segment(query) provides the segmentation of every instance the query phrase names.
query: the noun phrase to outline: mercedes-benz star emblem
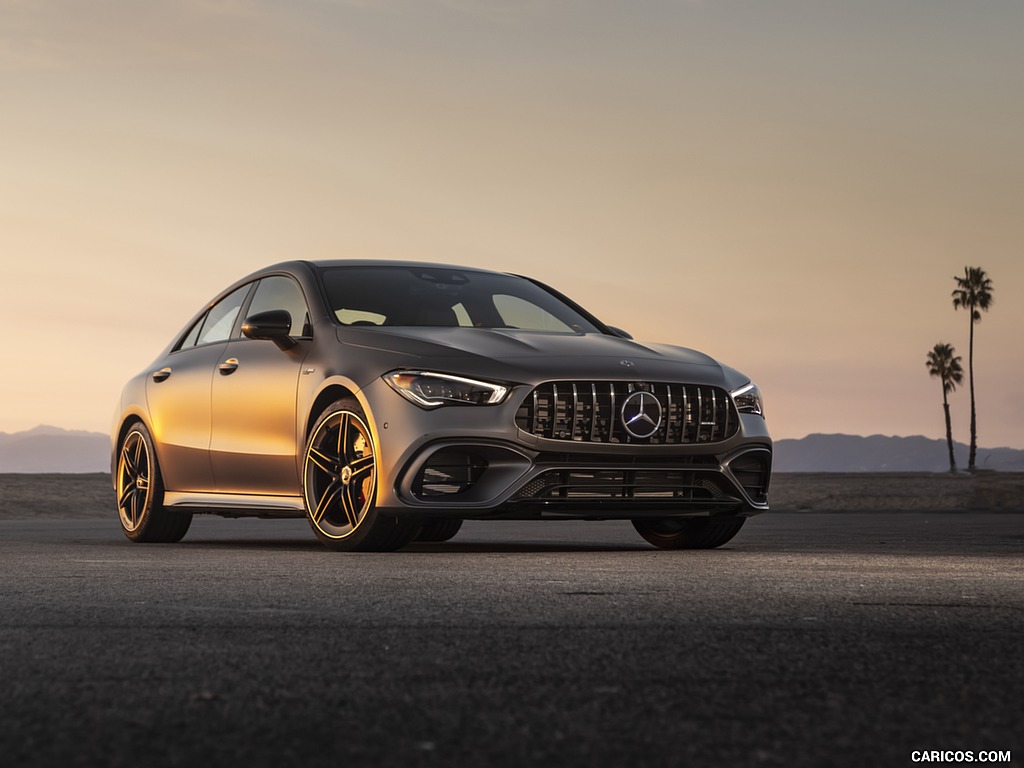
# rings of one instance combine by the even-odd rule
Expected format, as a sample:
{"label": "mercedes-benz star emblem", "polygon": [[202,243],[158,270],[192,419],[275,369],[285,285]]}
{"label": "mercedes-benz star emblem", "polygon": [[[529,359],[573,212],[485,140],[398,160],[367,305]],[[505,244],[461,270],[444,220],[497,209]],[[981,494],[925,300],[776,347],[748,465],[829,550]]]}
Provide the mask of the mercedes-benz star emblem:
{"label": "mercedes-benz star emblem", "polygon": [[659,428],[662,420],[662,406],[655,396],[645,391],[636,391],[627,397],[622,406],[620,414],[622,423],[627,433],[638,439],[645,439],[654,435]]}

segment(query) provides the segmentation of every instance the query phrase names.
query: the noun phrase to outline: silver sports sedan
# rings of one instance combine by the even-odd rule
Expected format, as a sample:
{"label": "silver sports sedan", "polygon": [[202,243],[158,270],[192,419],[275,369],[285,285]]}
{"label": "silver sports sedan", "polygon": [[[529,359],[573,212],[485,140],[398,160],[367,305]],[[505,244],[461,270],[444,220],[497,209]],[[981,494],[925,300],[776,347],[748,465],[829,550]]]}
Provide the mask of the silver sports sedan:
{"label": "silver sports sedan", "polygon": [[773,452],[759,390],[746,376],[693,349],[637,342],[539,281],[509,274],[434,264],[368,261],[294,261],[265,268],[235,283],[201,308],[149,367],[126,383],[112,426],[112,471],[122,529],[133,542],[173,542],[183,538],[196,512],[227,516],[306,517],[319,540],[335,550],[395,550],[414,540],[440,542],[455,536],[464,519],[629,519],[643,538],[661,548],[713,548],[730,541],[750,515],[766,510]]}

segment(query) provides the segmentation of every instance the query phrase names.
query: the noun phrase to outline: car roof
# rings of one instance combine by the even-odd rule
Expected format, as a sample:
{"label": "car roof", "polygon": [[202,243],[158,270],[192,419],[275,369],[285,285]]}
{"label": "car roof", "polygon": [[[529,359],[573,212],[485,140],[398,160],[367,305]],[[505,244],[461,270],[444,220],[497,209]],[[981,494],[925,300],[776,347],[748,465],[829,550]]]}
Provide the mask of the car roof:
{"label": "car roof", "polygon": [[381,267],[449,269],[496,274],[508,274],[501,271],[463,265],[434,262],[407,260],[367,259],[326,259],[324,260],[298,260],[272,265],[258,271],[262,272],[292,268],[299,264],[316,269],[322,269],[340,267]]}

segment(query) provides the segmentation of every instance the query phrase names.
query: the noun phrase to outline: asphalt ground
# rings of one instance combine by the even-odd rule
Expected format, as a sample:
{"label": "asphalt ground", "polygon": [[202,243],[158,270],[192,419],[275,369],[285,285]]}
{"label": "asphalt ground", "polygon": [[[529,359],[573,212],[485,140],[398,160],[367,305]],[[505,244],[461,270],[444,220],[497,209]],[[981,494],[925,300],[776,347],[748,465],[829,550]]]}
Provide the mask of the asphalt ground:
{"label": "asphalt ground", "polygon": [[911,766],[918,751],[1011,753],[995,765],[1024,765],[1024,515],[911,513],[768,513],[753,520],[722,550],[669,552],[652,549],[623,523],[467,523],[455,541],[384,554],[336,554],[320,547],[304,521],[198,519],[179,545],[136,545],[123,538],[115,520],[0,519],[0,765],[21,766]]}

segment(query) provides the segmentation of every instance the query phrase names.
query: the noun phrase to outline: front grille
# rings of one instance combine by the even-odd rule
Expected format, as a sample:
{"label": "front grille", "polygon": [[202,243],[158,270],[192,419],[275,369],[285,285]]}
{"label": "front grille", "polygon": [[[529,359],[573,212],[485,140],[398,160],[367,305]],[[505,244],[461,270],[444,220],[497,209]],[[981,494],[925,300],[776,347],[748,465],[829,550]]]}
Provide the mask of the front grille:
{"label": "front grille", "polygon": [[515,494],[512,501],[551,501],[595,500],[617,501],[640,500],[673,502],[686,501],[711,501],[722,500],[727,496],[720,484],[720,477],[690,470],[676,469],[649,470],[607,469],[554,469],[545,472],[529,482]]}
{"label": "front grille", "polygon": [[[640,382],[616,382],[560,381],[541,384],[530,393],[516,413],[516,425],[522,430],[542,438],[590,443],[669,445],[705,444],[723,441],[735,435],[739,427],[739,420],[728,393],[720,387]],[[622,421],[621,410],[626,398],[636,391],[648,392],[656,398],[661,407],[662,418],[657,430],[650,437],[638,438],[626,432]]]}

